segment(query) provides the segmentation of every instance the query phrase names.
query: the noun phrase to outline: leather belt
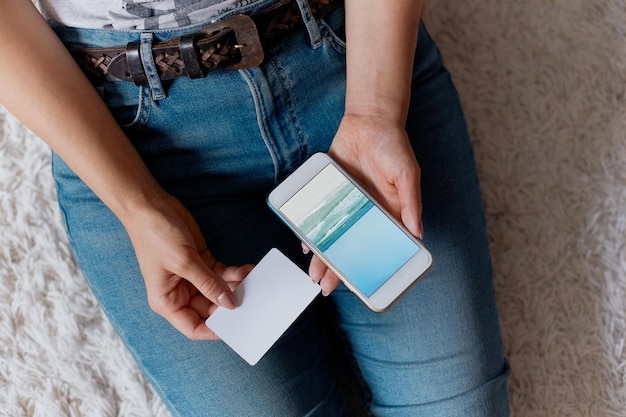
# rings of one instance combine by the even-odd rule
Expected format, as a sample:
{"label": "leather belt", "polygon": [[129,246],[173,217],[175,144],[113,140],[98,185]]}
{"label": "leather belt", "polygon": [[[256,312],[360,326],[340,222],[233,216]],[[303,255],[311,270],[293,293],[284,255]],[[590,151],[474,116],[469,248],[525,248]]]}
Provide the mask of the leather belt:
{"label": "leather belt", "polygon": [[[198,78],[205,77],[209,72],[220,69],[239,69],[257,67],[264,59],[263,47],[303,26],[303,20],[296,0],[282,0],[252,16],[242,15],[235,15],[216,22],[205,27],[196,33],[163,42],[152,43],[152,54],[160,80],[168,80],[180,77]],[[148,84],[141,56],[139,42],[131,42],[124,46],[70,49],[71,54],[92,82],[113,81],[131,81],[138,85]],[[319,18],[341,3],[341,0],[309,0],[309,6],[314,17]]]}

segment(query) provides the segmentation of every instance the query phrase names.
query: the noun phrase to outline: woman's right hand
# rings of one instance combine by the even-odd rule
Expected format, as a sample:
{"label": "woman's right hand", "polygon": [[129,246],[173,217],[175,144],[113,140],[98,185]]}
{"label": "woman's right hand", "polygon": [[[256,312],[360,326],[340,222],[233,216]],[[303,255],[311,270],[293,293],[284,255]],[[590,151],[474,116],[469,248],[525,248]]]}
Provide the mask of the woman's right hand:
{"label": "woman's right hand", "polygon": [[[228,267],[216,261],[208,250],[196,223],[180,202],[166,194],[156,183],[141,157],[119,126],[97,92],[82,72],[66,48],[30,0],[3,0],[0,16],[0,36],[3,40],[3,53],[12,59],[0,61],[0,103],[50,146],[117,216],[122,221],[133,243],[145,282],[151,307],[185,335],[193,339],[216,339],[215,335],[204,325],[204,320],[217,306],[234,307],[231,292],[250,270],[250,266]],[[52,66],[40,63],[55,62]]]}
{"label": "woman's right hand", "polygon": [[199,340],[219,339],[204,323],[208,316],[219,306],[231,309],[236,307],[232,292],[252,269],[252,264],[238,267],[225,265],[215,259],[207,248],[197,224],[185,207],[176,198],[166,195],[149,208],[136,213],[130,221],[126,220],[125,225],[134,247],[139,264],[145,281],[148,299],[151,308],[170,322],[173,326],[190,339]]}

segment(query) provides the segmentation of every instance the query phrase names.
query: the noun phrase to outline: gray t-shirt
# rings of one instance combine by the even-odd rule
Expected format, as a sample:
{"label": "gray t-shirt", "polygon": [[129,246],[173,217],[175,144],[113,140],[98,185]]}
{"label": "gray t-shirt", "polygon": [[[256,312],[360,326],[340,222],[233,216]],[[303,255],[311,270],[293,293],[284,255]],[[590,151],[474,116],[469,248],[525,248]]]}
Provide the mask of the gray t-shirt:
{"label": "gray t-shirt", "polygon": [[71,27],[102,29],[135,30],[149,30],[180,27],[208,20],[228,10],[253,3],[260,0],[33,0],[45,18],[50,21]]}

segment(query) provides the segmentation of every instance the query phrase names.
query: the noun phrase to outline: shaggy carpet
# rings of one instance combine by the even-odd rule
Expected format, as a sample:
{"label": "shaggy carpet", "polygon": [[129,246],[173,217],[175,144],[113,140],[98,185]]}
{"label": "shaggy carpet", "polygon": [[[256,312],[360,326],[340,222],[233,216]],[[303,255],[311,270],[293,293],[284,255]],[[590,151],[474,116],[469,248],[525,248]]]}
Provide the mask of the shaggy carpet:
{"label": "shaggy carpet", "polygon": [[[475,147],[489,227],[499,311],[506,351],[514,371],[509,386],[514,417],[626,416],[626,319],[626,112],[624,90],[626,83],[626,6],[623,0],[431,0],[426,6],[425,21],[438,44],[460,92]],[[73,262],[55,201],[55,187],[50,175],[49,150],[10,115],[0,110],[0,416],[168,416],[168,412],[146,382],[99,309]]]}

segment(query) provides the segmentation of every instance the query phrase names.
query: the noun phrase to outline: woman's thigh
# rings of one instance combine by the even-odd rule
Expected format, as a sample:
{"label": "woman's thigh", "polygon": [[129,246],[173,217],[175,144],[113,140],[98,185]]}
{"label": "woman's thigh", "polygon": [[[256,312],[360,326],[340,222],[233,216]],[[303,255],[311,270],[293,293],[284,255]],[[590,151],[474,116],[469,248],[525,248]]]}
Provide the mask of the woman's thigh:
{"label": "woman's thigh", "polygon": [[[151,100],[149,90],[128,84],[102,85],[101,93],[154,176],[167,191],[181,200],[197,221],[211,251],[222,262],[235,265],[258,262],[273,246],[278,248],[304,268],[307,262],[295,237],[265,205],[265,195],[277,179],[308,154],[307,137],[291,137],[297,112],[286,89],[275,83],[292,83],[285,77],[299,77],[283,63],[269,58],[263,67],[244,72],[222,71],[200,80],[184,79],[165,85],[168,97],[156,102]],[[122,224],[63,162],[54,156],[54,173],[70,239],[82,270],[104,311],[141,368],[175,416],[283,416],[306,415],[337,416],[345,414],[344,399],[339,393],[335,379],[337,373],[330,364],[335,355],[328,356],[335,341],[330,340],[324,304],[321,300],[315,302],[257,365],[251,367],[220,341],[192,341],[187,339],[151,310],[147,302],[144,283],[130,242]],[[323,52],[311,50],[303,32],[291,41],[305,45],[304,54],[318,56]],[[327,149],[334,127],[325,128],[324,145]],[[341,114],[336,105],[328,111],[338,120]]]}
{"label": "woman's thigh", "polygon": [[[338,392],[333,372],[328,363],[329,344],[323,304],[318,301],[312,304],[292,327],[256,366],[250,366],[220,341],[190,341],[151,310],[147,302],[144,283],[129,239],[116,217],[55,157],[55,171],[70,238],[80,266],[95,295],[107,316],[146,376],[174,415],[189,416],[282,416],[305,415],[335,416],[344,415],[344,403]],[[232,236],[221,241],[218,252],[233,263],[257,262],[271,247],[278,247],[292,259],[304,261],[296,249],[299,245],[263,206],[263,200],[256,195],[248,198],[239,195],[236,199],[193,208],[193,213],[203,224],[211,246],[221,236]]]}
{"label": "woman's thigh", "polygon": [[370,312],[348,291],[341,288],[332,295],[338,306],[341,326],[348,335],[357,361],[372,393],[372,409],[376,414],[388,416],[508,416],[508,397],[506,379],[508,368],[503,354],[492,283],[490,259],[481,199],[471,146],[456,91],[434,45],[422,27],[418,43],[411,106],[408,118],[407,129],[422,170],[423,219],[425,232],[424,243],[433,252],[435,266],[417,285],[387,312],[380,314]]}

